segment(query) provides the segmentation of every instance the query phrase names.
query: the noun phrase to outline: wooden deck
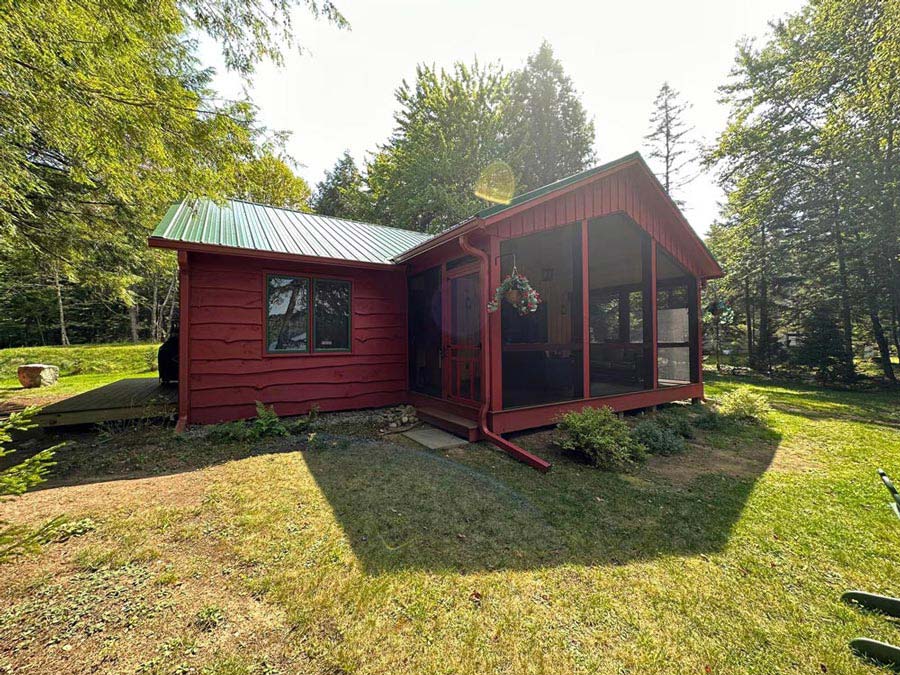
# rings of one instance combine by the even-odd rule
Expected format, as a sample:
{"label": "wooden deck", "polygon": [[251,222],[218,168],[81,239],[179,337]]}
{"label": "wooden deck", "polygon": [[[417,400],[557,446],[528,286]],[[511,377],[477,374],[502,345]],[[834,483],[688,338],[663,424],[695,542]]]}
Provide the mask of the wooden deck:
{"label": "wooden deck", "polygon": [[34,419],[40,428],[44,428],[97,423],[109,421],[161,417],[177,414],[178,385],[163,386],[156,377],[123,379],[46,406]]}

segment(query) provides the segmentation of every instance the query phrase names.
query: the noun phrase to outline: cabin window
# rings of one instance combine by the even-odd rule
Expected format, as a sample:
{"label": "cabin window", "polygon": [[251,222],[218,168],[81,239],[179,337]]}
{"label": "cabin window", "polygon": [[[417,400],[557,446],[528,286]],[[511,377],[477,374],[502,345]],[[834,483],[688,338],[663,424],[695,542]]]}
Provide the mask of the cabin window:
{"label": "cabin window", "polygon": [[350,347],[351,295],[350,283],[346,281],[317,279],[313,283],[314,323],[314,347],[316,351],[348,351]]}
{"label": "cabin window", "polygon": [[267,297],[266,348],[268,353],[300,353],[346,351],[350,350],[351,283],[347,281],[280,275],[269,275],[267,279]]}

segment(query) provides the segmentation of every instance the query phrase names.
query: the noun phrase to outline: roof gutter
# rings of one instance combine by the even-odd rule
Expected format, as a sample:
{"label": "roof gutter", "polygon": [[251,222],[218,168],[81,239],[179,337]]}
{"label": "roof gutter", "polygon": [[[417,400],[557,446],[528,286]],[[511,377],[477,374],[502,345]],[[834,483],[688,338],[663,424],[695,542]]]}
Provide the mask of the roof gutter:
{"label": "roof gutter", "polygon": [[525,463],[542,472],[547,472],[551,467],[550,463],[503,438],[488,428],[487,415],[490,404],[491,380],[490,357],[490,349],[487,306],[490,298],[490,291],[488,287],[489,271],[489,259],[486,253],[469,242],[469,231],[459,235],[459,243],[462,250],[479,259],[481,268],[482,320],[481,324],[482,340],[482,402],[479,412],[479,430],[484,438],[514,458]]}

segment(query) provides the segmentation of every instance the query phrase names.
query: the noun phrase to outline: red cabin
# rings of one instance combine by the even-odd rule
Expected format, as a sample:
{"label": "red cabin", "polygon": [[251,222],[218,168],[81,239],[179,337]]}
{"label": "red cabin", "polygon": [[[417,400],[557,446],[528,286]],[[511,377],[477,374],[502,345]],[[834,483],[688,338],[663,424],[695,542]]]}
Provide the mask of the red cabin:
{"label": "red cabin", "polygon": [[[588,406],[609,406],[618,412],[703,396],[700,290],[706,279],[722,276],[719,266],[637,153],[519,196],[507,204],[491,207],[436,236],[236,201],[220,205],[201,199],[174,204],[150,238],[150,245],[179,250],[181,306],[179,424],[210,423],[255,416],[255,401],[272,404],[280,415],[303,414],[316,404],[323,412],[413,403],[423,419],[472,440],[484,438],[541,470],[550,465],[499,436],[505,433],[552,424],[560,413]],[[494,292],[515,268],[542,297],[536,311],[520,314],[508,300],[488,311]]]}

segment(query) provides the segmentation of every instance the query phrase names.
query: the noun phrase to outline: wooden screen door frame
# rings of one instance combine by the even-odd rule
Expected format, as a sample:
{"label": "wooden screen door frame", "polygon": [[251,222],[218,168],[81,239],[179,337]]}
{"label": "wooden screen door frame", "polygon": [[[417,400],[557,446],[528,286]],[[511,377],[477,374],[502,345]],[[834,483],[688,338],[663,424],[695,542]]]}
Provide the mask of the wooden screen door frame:
{"label": "wooden screen door frame", "polygon": [[[481,291],[480,264],[473,263],[444,271],[442,292],[442,318],[444,329],[442,333],[442,370],[444,398],[464,404],[477,405],[481,402],[481,382],[482,316],[480,305]],[[474,344],[455,342],[457,332],[455,324],[456,314],[454,306],[454,284],[461,279],[474,275],[475,291],[473,299],[475,315],[477,319],[477,330],[472,332]],[[470,374],[467,382],[461,375],[465,370]]]}

